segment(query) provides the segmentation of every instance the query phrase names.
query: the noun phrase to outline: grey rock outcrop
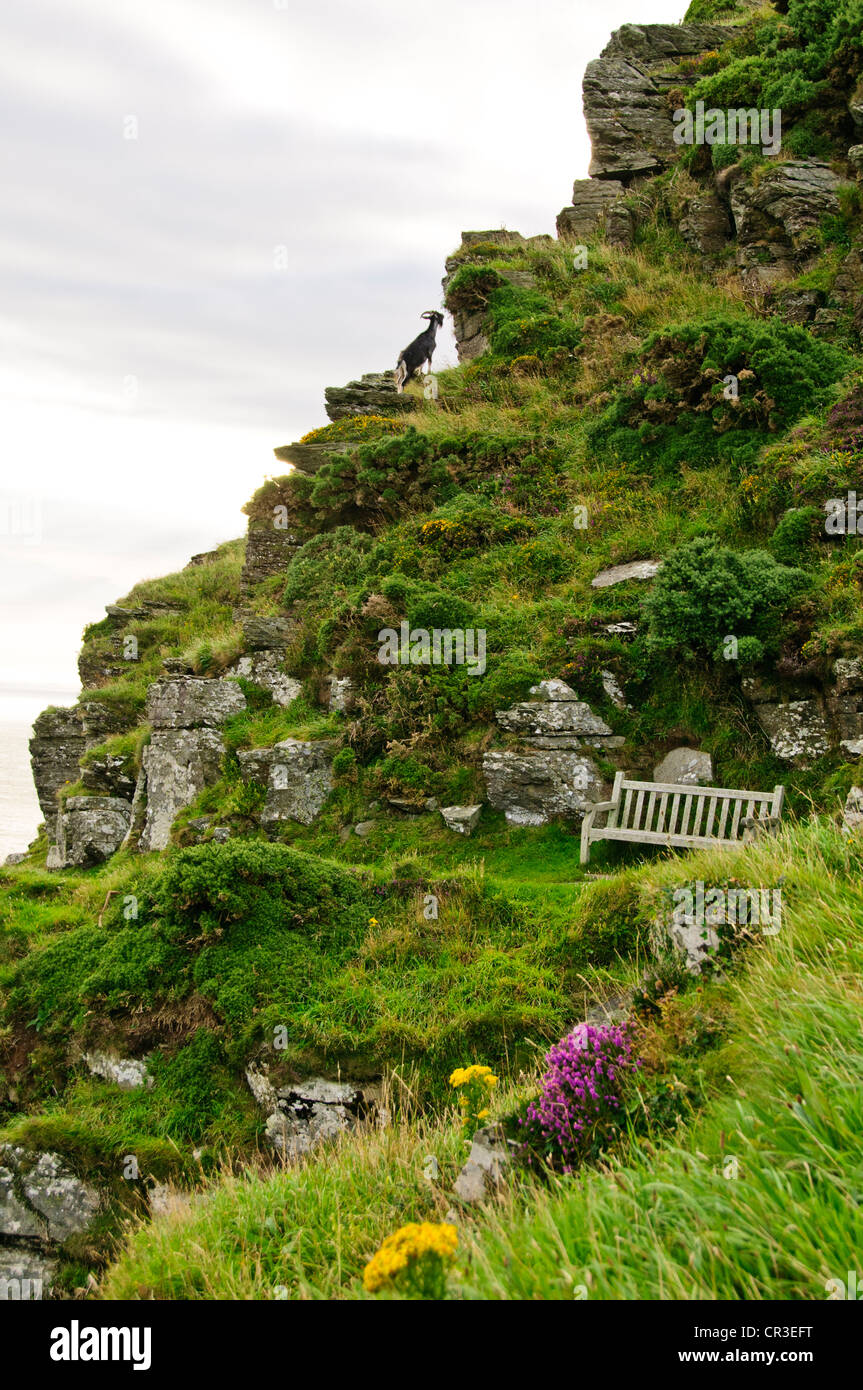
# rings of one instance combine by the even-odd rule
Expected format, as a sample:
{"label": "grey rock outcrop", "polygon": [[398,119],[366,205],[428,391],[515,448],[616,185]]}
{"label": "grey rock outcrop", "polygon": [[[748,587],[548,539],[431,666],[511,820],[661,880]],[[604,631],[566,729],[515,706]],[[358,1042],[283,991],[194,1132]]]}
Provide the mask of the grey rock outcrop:
{"label": "grey rock outcrop", "polygon": [[796,275],[818,248],[816,229],[823,216],[839,211],[838,191],[843,182],[824,161],[808,159],[788,162],[766,172],[757,182],[747,179],[736,179],[731,183],[730,204],[737,235],[737,263],[747,288],[762,291]]}
{"label": "grey rock outcrop", "polygon": [[592,240],[604,229],[608,240],[616,244],[630,245],[632,237],[632,217],[621,201],[626,190],[624,183],[614,180],[580,179],[573,184],[572,205],[562,209],[557,218],[557,232],[561,239],[580,243]]}
{"label": "grey rock outcrop", "polygon": [[863,830],[863,787],[852,786],[849,791],[844,805],[842,818],[843,824],[843,832],[848,833],[857,833]]}
{"label": "grey rock outcrop", "polygon": [[230,674],[245,679],[270,693],[275,704],[285,707],[298,697],[302,690],[302,682],[284,672],[284,651],[260,649],[241,657],[231,669]]}
{"label": "grey rock outcrop", "polygon": [[146,791],[146,808],[138,847],[143,852],[165,849],[169,844],[172,824],[179,812],[188,805],[208,786],[220,778],[225,747],[221,735],[213,728],[185,729],[164,728],[154,730],[151,740],[144,750],[140,787]]}
{"label": "grey rock outcrop", "polygon": [[150,684],[147,695],[147,718],[156,730],[185,730],[205,727],[216,728],[233,715],[243,712],[246,708],[245,698],[235,681],[187,677],[174,679],[168,678]]}
{"label": "grey rock outcrop", "polygon": [[678,59],[714,49],[726,41],[729,31],[717,25],[642,25],[628,24],[615,31],[599,58],[587,64],[583,84],[584,115],[593,148],[589,174],[596,178],[625,180],[662,171],[681,152],[673,139],[672,110],[667,99],[668,90],[681,84],[681,76],[675,65]]}
{"label": "grey rock outcrop", "polygon": [[82,1059],[91,1074],[114,1083],[121,1090],[126,1091],[143,1088],[150,1089],[154,1083],[144,1060],[119,1056],[115,1052],[91,1051],[82,1054]]}
{"label": "grey rock outcrop", "polygon": [[247,1081],[258,1105],[267,1112],[266,1131],[267,1140],[274,1150],[286,1159],[300,1158],[325,1141],[332,1140],[353,1127],[373,1108],[376,1089],[315,1077],[284,1085],[273,1084],[266,1071],[252,1067],[246,1071]]}
{"label": "grey rock outcrop", "polygon": [[[442,283],[445,296],[452,279],[462,264],[469,260],[469,254],[472,248],[481,245],[493,245],[505,248],[541,247],[554,245],[554,239],[545,234],[527,238],[517,232],[506,229],[495,229],[484,231],[463,231],[459,250],[455,255],[447,258],[445,267],[446,273]],[[451,311],[458,358],[460,363],[470,362],[488,350],[489,342],[486,331],[488,327],[488,311],[484,308],[469,310],[455,308]],[[501,276],[513,282],[515,275],[511,272]]]}
{"label": "grey rock outcrop", "polygon": [[[286,572],[303,542],[301,536],[295,531],[275,524],[275,517],[267,523],[257,520],[250,520],[247,532],[242,581],[243,588],[246,592],[266,579]],[[263,645],[275,645],[268,642]]]}
{"label": "grey rock outcrop", "polygon": [[448,829],[464,836],[469,837],[480,821],[482,805],[454,805],[441,808],[440,813]]}
{"label": "grey rock outcrop", "polygon": [[680,232],[691,248],[704,257],[715,257],[721,255],[734,233],[727,205],[714,191],[708,190],[692,197],[687,203],[679,225]]}
{"label": "grey rock outcrop", "polygon": [[46,709],[35,720],[30,744],[31,768],[38,798],[50,842],[56,841],[56,820],[58,812],[57,792],[65,785],[78,780],[80,760],[89,745],[83,727],[80,707]]}
{"label": "grey rock outcrop", "polygon": [[464,1203],[473,1204],[481,1202],[496,1194],[505,1183],[507,1172],[511,1165],[514,1143],[507,1140],[499,1126],[487,1126],[475,1132],[469,1156],[454,1184],[454,1192]]}
{"label": "grey rock outcrop", "polygon": [[508,709],[495,711],[495,719],[502,730],[518,735],[533,747],[547,749],[573,749],[582,747],[585,740],[594,746],[603,746],[614,737],[611,728],[591,710],[589,705],[579,700],[575,692],[563,681],[551,679],[531,688],[529,700],[520,702]]}
{"label": "grey rock outcrop", "polygon": [[580,819],[593,803],[604,798],[607,789],[590,755],[573,751],[527,750],[520,752],[492,750],[484,755],[482,766],[490,805],[505,812],[507,821],[517,825],[542,825],[555,815]]}
{"label": "grey rock outcrop", "polygon": [[296,630],[296,619],[289,613],[263,616],[240,609],[234,613],[235,619],[240,623],[245,647],[252,652],[277,650],[282,651]]}
{"label": "grey rock outcrop", "polygon": [[375,414],[387,415],[415,408],[415,402],[410,396],[399,395],[396,388],[393,371],[367,373],[343,387],[326,387],[325,392],[325,408],[328,418],[333,422],[348,417]]}
{"label": "grey rock outcrop", "polygon": [[643,581],[653,579],[659,571],[663,562],[659,560],[641,560],[615,566],[606,569],[597,574],[591,582],[591,587],[596,588],[612,587],[618,584],[634,580]]}
{"label": "grey rock outcrop", "polygon": [[20,1146],[7,1144],[0,1146],[0,1236],[60,1244],[70,1236],[88,1230],[102,1205],[98,1192],[70,1171],[59,1154],[47,1151],[36,1154]]}
{"label": "grey rock outcrop", "polygon": [[286,820],[308,825],[317,817],[333,785],[331,765],[333,755],[331,742],[327,740],[309,741],[286,739],[271,747],[241,751],[237,755],[243,777],[264,784],[268,790],[261,816],[261,824],[266,829],[273,829]]}
{"label": "grey rock outcrop", "polygon": [[690,785],[711,785],[713,781],[713,766],[711,756],[706,752],[686,747],[679,747],[670,751],[654,769],[653,778],[654,782]]}
{"label": "grey rock outcrop", "polygon": [[355,683],[350,676],[341,677],[333,676],[329,678],[329,686],[328,707],[333,712],[348,714],[353,710],[356,698],[356,688]]}
{"label": "grey rock outcrop", "polygon": [[121,846],[130,828],[132,808],[132,801],[115,797],[81,796],[68,799],[58,820],[57,845],[49,853],[48,868],[91,867],[103,862]]}
{"label": "grey rock outcrop", "polygon": [[772,704],[759,704],[755,706],[755,712],[775,754],[782,759],[804,766],[828,752],[833,740],[828,722],[818,701],[811,699]]}
{"label": "grey rock outcrop", "polygon": [[81,782],[88,791],[110,797],[131,801],[135,791],[136,779],[130,771],[125,757],[108,753],[87,760],[86,764],[81,769]]}

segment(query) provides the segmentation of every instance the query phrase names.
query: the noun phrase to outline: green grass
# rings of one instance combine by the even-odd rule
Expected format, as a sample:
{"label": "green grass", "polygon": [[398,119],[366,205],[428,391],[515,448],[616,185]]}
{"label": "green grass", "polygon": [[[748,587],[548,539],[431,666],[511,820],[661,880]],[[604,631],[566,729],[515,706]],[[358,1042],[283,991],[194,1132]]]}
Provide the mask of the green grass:
{"label": "green grass", "polygon": [[[468,1299],[570,1300],[580,1285],[591,1299],[815,1299],[825,1297],[824,1282],[854,1268],[861,1234],[859,1203],[863,1165],[857,1141],[863,1116],[860,965],[863,958],[863,854],[824,823],[727,856],[693,855],[684,872],[709,882],[733,873],[742,882],[774,884],[784,877],[782,931],[749,952],[730,974],[704,985],[698,1008],[714,1012],[721,1021],[721,1045],[688,1056],[679,1031],[695,987],[678,1000],[666,1026],[665,1049],[642,1091],[696,1082],[705,1105],[685,1110],[676,1130],[638,1126],[638,1103],[631,1105],[632,1137],[604,1161],[567,1178],[537,1179],[520,1171],[503,1203],[462,1214],[459,1272],[451,1283],[450,1296]],[[449,1188],[467,1149],[444,1108],[436,1118],[348,1138],[319,1158],[280,1174],[231,1176],[186,1210],[138,1229],[102,1287],[103,1298],[362,1298],[361,1269],[385,1236],[409,1220],[442,1220],[453,1199]],[[680,860],[641,871],[654,890],[680,882]],[[498,1115],[531,1089],[527,1076],[516,1090],[505,1089],[495,1105]],[[432,1184],[422,1176],[428,1154],[439,1159],[440,1179]],[[737,1177],[722,1176],[731,1158],[737,1160]]]}

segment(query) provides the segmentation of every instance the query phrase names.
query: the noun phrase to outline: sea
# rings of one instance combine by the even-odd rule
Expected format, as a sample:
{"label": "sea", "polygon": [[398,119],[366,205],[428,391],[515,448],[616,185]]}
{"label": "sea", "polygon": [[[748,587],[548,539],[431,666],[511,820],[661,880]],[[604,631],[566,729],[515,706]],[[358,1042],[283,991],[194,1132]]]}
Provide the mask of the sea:
{"label": "sea", "polygon": [[23,851],[34,838],[39,825],[43,820],[31,774],[28,746],[34,720],[47,705],[65,706],[75,703],[78,689],[44,689],[20,687],[12,688],[0,686],[0,865],[9,853]]}

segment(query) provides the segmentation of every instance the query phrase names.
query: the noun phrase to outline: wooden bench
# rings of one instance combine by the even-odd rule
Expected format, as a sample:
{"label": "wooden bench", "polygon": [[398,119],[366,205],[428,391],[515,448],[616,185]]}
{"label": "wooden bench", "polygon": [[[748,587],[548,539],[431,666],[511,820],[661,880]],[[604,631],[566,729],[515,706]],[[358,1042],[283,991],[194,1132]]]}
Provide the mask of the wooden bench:
{"label": "wooden bench", "polygon": [[[771,828],[781,814],[784,798],[784,786],[778,785],[769,793],[715,787],[627,780],[626,772],[617,772],[611,799],[594,805],[585,815],[581,835],[581,864],[589,863],[591,843],[604,840],[627,841],[689,849],[737,845],[745,831],[756,829],[759,822],[765,822],[763,829]],[[594,819],[602,813],[608,813],[605,826],[597,826]]]}

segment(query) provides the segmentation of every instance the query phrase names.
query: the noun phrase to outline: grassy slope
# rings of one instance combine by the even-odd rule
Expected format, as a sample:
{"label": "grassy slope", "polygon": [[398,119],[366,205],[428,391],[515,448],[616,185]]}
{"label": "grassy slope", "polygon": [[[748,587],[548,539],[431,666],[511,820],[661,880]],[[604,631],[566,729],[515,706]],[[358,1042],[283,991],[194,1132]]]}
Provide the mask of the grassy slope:
{"label": "grassy slope", "polygon": [[[523,1175],[503,1202],[467,1216],[461,1235],[460,1272],[452,1291],[468,1298],[570,1299],[579,1285],[593,1298],[810,1299],[824,1297],[824,1282],[854,1267],[861,1234],[859,1203],[863,1166],[857,1141],[863,1116],[863,1048],[860,1031],[863,901],[861,848],[823,824],[729,856],[695,855],[687,870],[709,884],[731,875],[746,883],[774,884],[784,877],[782,930],[723,979],[683,993],[673,1005],[676,1048],[642,1049],[654,1058],[643,1092],[701,1082],[705,1108],[683,1116],[678,1130],[635,1133],[606,1167],[548,1183]],[[404,1124],[344,1142],[324,1157],[272,1177],[231,1176],[201,1203],[139,1229],[103,1285],[103,1297],[252,1298],[293,1297],[362,1297],[361,1270],[384,1236],[407,1220],[442,1220],[452,1201],[450,1184],[465,1154],[464,1142],[443,1110],[439,1119]],[[706,1051],[687,1045],[695,1008],[723,1019],[722,1041]],[[656,885],[680,881],[673,863],[650,871]],[[431,1183],[422,1175],[430,1154],[438,1159],[441,1180]],[[730,1157],[738,1160],[737,1178],[722,1176]],[[513,1104],[511,1088],[498,1099],[499,1112]]]}

